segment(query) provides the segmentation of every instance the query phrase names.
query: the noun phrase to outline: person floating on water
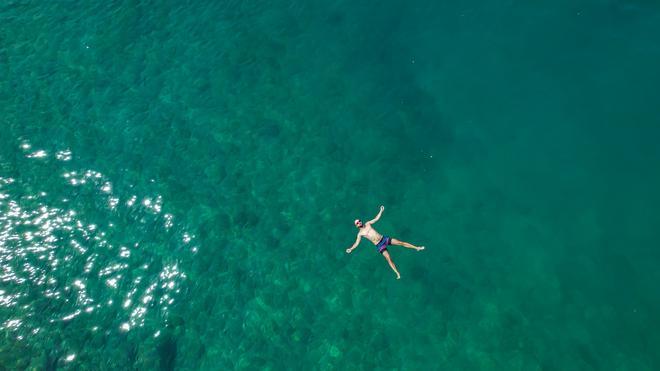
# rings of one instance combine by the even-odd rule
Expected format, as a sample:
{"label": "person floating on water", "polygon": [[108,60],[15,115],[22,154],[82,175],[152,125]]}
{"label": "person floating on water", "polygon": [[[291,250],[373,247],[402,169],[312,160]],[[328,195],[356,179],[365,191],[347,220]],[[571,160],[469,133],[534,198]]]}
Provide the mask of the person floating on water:
{"label": "person floating on water", "polygon": [[372,224],[376,223],[380,218],[384,210],[384,206],[381,205],[379,213],[376,217],[365,224],[359,219],[354,220],[354,225],[359,229],[356,240],[350,248],[346,249],[346,253],[350,253],[359,245],[361,237],[364,237],[370,240],[376,246],[376,250],[383,255],[396,275],[399,280],[401,276],[391,258],[387,248],[388,245],[395,245],[402,246],[420,251],[426,248],[423,246],[416,246],[406,242],[401,241],[397,239],[382,235],[373,228]]}

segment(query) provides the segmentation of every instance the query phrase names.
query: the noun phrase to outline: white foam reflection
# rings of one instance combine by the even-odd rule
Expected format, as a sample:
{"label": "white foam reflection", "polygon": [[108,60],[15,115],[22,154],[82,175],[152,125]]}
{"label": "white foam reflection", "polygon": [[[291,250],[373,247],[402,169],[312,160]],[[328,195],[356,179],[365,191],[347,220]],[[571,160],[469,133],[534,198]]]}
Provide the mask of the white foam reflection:
{"label": "white foam reflection", "polygon": [[57,151],[56,154],[56,159],[62,161],[67,161],[71,160],[71,151],[67,149],[65,150]]}
{"label": "white foam reflection", "polygon": [[43,150],[40,150],[36,151],[27,155],[28,158],[43,158],[47,156],[47,152]]}
{"label": "white foam reflection", "polygon": [[[151,313],[150,323],[164,321],[186,277],[178,263],[170,261],[159,244],[176,244],[174,248],[190,243],[196,237],[175,225],[173,213],[165,212],[163,196],[158,194],[121,194],[106,175],[93,169],[66,169],[57,175],[65,189],[71,189],[73,193],[46,192],[31,178],[24,180],[0,176],[0,302],[0,307],[21,308],[22,318],[5,319],[0,328],[16,332],[16,338],[48,332],[46,326],[55,326],[59,323],[76,321],[82,317],[92,321],[95,315],[99,318],[96,329],[106,326],[106,330],[127,331],[143,326]],[[28,161],[44,161],[56,164],[46,150],[36,149],[26,140],[19,145]],[[70,149],[54,151],[56,160],[70,162],[73,156]],[[56,315],[45,321],[38,308],[47,307]],[[89,199],[80,199],[74,189],[91,195]],[[107,318],[118,318],[111,329],[107,327]],[[67,362],[75,360],[75,353],[66,357]],[[99,221],[91,220],[91,215],[100,215]],[[92,206],[96,207],[93,214],[87,209]],[[150,229],[140,229],[142,224],[146,224]]]}

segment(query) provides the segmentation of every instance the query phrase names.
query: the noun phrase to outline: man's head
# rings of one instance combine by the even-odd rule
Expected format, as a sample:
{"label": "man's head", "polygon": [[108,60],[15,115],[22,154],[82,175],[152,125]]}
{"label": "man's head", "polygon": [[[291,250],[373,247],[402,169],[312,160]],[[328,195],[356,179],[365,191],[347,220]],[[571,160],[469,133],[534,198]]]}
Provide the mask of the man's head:
{"label": "man's head", "polygon": [[354,222],[354,225],[358,228],[362,228],[364,225],[360,219],[356,219]]}

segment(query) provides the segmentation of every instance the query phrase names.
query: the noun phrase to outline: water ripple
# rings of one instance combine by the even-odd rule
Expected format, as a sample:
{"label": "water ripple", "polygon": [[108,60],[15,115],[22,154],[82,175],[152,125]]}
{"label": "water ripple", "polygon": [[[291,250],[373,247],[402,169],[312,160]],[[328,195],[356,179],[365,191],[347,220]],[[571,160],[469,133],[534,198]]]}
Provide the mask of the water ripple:
{"label": "water ripple", "polygon": [[[197,250],[194,235],[177,225],[173,214],[166,212],[164,197],[159,194],[140,194],[133,189],[129,194],[116,190],[111,179],[99,171],[92,169],[67,169],[55,165],[60,171],[59,178],[65,189],[54,194],[39,189],[48,180],[40,179],[0,176],[0,281],[3,287],[0,291],[0,308],[6,308],[12,315],[0,324],[0,328],[15,334],[17,340],[48,333],[61,326],[85,318],[79,325],[90,331],[111,331],[126,332],[149,324],[149,331],[158,336],[160,327],[167,321],[168,309],[178,298],[187,276],[173,252],[189,254]],[[27,161],[51,161],[70,165],[73,155],[70,149],[57,150],[52,154],[42,149],[35,149],[27,140],[18,144]],[[73,352],[65,357],[66,362],[72,362],[76,356]],[[89,212],[89,203],[100,206]],[[76,189],[86,191],[83,197]]]}

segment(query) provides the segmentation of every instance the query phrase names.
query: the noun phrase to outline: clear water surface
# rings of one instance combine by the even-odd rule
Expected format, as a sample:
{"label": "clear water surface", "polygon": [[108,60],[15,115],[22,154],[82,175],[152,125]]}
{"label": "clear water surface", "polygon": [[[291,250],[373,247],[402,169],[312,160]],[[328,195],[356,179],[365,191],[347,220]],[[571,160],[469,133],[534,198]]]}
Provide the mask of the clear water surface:
{"label": "clear water surface", "polygon": [[[643,0],[569,1],[357,1],[5,1],[0,7],[0,369],[323,370],[660,370],[660,216],[660,93],[660,4]],[[428,246],[425,252],[389,248],[403,276],[400,282],[366,241],[350,256],[343,251],[354,241],[353,219],[374,217],[381,203],[387,207],[377,229],[393,237]]]}

